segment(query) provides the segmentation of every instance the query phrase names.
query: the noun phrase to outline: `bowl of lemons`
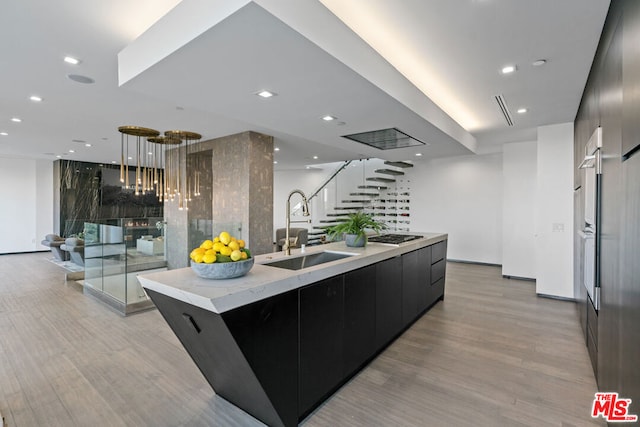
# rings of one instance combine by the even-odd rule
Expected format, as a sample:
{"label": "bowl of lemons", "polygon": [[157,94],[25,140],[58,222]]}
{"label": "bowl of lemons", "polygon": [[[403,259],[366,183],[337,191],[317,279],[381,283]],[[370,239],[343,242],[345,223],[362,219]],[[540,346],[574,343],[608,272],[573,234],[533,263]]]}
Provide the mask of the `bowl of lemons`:
{"label": "bowl of lemons", "polygon": [[254,260],[249,250],[245,246],[245,242],[241,239],[237,239],[224,230],[217,236],[212,239],[207,239],[198,247],[192,250],[190,254],[191,262],[191,267],[195,274],[202,278],[211,279],[229,279],[243,276],[249,272],[253,266]]}

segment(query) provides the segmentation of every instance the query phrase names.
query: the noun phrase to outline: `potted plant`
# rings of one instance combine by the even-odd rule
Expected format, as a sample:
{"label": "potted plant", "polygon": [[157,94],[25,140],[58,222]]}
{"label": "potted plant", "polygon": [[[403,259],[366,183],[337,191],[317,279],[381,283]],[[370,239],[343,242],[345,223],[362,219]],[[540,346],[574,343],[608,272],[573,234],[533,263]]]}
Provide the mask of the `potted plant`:
{"label": "potted plant", "polygon": [[386,228],[385,224],[374,219],[372,215],[359,211],[354,213],[349,213],[347,217],[341,222],[327,228],[326,232],[331,240],[340,239],[344,236],[346,245],[352,247],[364,247],[368,239],[364,230],[369,229],[377,233]]}

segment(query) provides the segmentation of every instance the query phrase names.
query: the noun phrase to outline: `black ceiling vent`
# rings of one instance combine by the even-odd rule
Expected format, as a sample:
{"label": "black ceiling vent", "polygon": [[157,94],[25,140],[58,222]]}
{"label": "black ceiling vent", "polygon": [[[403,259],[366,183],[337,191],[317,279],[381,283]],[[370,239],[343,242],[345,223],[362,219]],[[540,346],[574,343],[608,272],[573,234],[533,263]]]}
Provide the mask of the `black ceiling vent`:
{"label": "black ceiling vent", "polygon": [[387,150],[392,149],[426,145],[427,144],[410,136],[403,132],[395,128],[389,128],[374,131],[370,131],[347,135],[343,135],[343,137],[357,142],[362,143],[381,150]]}
{"label": "black ceiling vent", "polygon": [[512,117],[507,105],[506,101],[503,95],[497,95],[496,94],[495,99],[503,115],[508,126],[512,126],[514,125]]}

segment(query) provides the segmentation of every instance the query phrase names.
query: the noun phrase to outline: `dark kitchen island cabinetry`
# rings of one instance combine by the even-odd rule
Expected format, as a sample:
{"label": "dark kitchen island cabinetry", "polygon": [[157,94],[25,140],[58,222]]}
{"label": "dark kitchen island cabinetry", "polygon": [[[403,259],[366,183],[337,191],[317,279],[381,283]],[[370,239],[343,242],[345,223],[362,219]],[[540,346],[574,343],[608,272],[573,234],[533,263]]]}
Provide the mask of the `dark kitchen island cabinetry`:
{"label": "dark kitchen island cabinetry", "polygon": [[446,260],[446,234],[425,234],[423,239],[397,245],[371,244],[364,248],[345,248],[344,243],[332,243],[306,252],[349,252],[351,256],[295,271],[264,265],[282,258],[281,254],[259,255],[252,271],[244,277],[222,281],[210,281],[196,277],[189,268],[141,276],[140,280],[159,310],[217,394],[270,426],[294,426],[310,413],[353,375],[361,369],[436,302],[444,297],[444,264]]}

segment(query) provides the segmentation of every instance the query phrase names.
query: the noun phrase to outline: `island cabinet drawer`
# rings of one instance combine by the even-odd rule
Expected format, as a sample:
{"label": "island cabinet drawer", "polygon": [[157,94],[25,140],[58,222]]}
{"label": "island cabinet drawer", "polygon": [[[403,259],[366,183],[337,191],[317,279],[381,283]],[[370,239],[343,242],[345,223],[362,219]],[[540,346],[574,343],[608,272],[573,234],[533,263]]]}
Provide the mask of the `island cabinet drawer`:
{"label": "island cabinet drawer", "polygon": [[444,278],[445,274],[446,264],[446,260],[442,259],[441,260],[435,263],[431,266],[431,282],[432,284],[443,278]]}
{"label": "island cabinet drawer", "polygon": [[435,244],[431,246],[431,263],[433,264],[437,262],[438,261],[445,259],[446,256],[447,242],[446,240]]}

